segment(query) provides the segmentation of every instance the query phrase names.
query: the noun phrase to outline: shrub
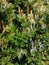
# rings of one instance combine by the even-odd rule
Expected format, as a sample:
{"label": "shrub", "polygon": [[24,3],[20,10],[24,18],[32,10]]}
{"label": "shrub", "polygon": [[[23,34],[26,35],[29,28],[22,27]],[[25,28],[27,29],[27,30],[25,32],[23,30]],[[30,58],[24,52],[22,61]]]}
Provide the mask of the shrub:
{"label": "shrub", "polygon": [[49,65],[49,7],[48,9],[49,5],[49,1],[48,0],[44,1],[46,0],[6,0],[8,1],[4,0],[0,0],[0,65]]}

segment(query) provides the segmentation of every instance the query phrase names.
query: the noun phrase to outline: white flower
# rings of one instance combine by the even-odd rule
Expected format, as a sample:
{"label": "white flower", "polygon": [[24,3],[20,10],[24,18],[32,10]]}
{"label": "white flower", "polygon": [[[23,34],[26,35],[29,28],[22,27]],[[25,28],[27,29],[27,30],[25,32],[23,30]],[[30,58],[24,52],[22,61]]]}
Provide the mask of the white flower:
{"label": "white flower", "polygon": [[34,42],[32,40],[31,45],[32,43],[32,47],[30,51],[31,53],[38,50],[36,48],[34,45]]}
{"label": "white flower", "polygon": [[40,40],[41,39],[38,40],[39,46],[39,50],[42,51],[43,50],[43,46]]}
{"label": "white flower", "polygon": [[30,54],[31,53],[35,51],[37,51],[36,47],[35,46],[34,48],[30,50]]}
{"label": "white flower", "polygon": [[41,26],[43,30],[44,29],[46,28],[46,24],[42,24]]}
{"label": "white flower", "polygon": [[30,22],[35,25],[35,20],[33,19],[31,19]]}
{"label": "white flower", "polygon": [[39,19],[39,14],[35,14],[35,19]]}
{"label": "white flower", "polygon": [[38,3],[36,3],[32,5],[34,6],[32,7],[37,7],[38,5]]}
{"label": "white flower", "polygon": [[43,5],[42,5],[40,9],[40,12],[45,12],[46,7]]}
{"label": "white flower", "polygon": [[30,23],[35,25],[35,21],[33,17],[33,14],[28,14],[28,18],[30,22]]}

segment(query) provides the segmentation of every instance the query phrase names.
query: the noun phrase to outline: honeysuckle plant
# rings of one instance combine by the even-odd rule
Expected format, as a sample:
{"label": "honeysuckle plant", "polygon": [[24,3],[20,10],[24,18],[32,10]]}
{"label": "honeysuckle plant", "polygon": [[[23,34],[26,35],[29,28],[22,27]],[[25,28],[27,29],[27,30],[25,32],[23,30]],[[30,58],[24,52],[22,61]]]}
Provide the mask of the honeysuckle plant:
{"label": "honeysuckle plant", "polygon": [[49,65],[49,1],[47,0],[0,0],[0,65]]}

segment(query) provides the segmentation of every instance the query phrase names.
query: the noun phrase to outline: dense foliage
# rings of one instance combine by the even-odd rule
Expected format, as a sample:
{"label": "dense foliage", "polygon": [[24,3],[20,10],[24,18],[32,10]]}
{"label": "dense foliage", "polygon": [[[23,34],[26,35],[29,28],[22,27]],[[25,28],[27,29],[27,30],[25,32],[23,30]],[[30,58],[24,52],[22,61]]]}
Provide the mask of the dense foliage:
{"label": "dense foliage", "polygon": [[0,0],[0,65],[49,65],[49,0]]}

